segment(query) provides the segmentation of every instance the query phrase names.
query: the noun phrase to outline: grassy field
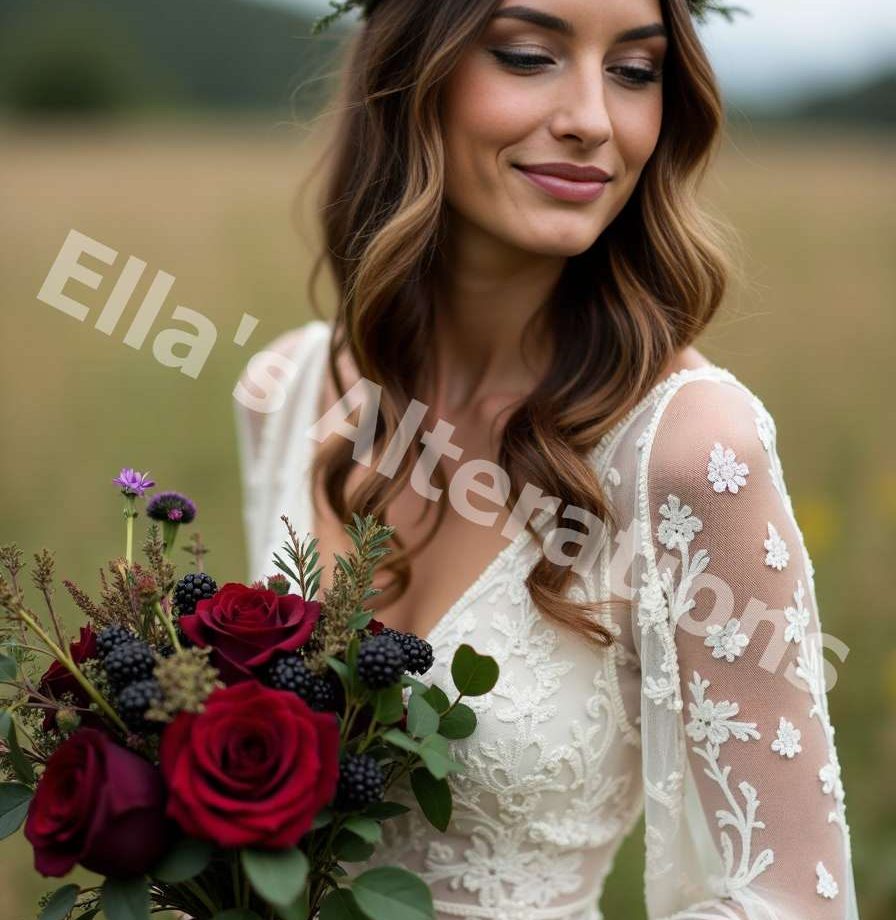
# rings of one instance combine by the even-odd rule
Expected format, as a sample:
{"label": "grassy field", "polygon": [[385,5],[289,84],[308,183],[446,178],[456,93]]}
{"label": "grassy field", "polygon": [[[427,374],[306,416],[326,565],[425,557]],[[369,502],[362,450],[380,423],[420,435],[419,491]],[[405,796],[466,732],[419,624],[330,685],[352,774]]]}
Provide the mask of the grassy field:
{"label": "grassy field", "polygon": [[[123,551],[119,499],[109,481],[123,464],[150,470],[160,487],[183,489],[200,503],[198,527],[211,550],[209,569],[242,577],[245,564],[231,390],[242,363],[276,334],[309,318],[306,282],[311,253],[290,222],[290,200],[307,158],[295,129],[263,120],[143,125],[116,128],[0,127],[0,289],[4,301],[0,316],[1,544],[16,540],[28,555],[44,545],[56,550],[60,572],[93,590],[97,562]],[[887,422],[893,379],[896,212],[893,139],[850,137],[822,128],[766,134],[741,128],[729,139],[706,188],[708,206],[737,228],[743,243],[747,287],[734,287],[701,350],[752,387],[775,416],[786,478],[816,569],[823,627],[850,648],[829,698],[844,775],[863,919],[896,917],[896,806],[888,788],[896,753],[896,632],[890,570],[896,527],[896,430]],[[49,307],[36,296],[67,234],[74,228],[119,252],[97,292],[73,283],[65,289],[93,309],[83,323]],[[199,311],[215,323],[219,338],[197,379],[156,362],[150,345],[157,331],[170,326],[175,303]],[[38,894],[57,885],[36,874],[21,836],[0,842],[0,920],[28,920]],[[642,827],[625,844],[603,903],[608,920],[642,919]],[[175,285],[146,344],[137,351],[123,342],[131,313],[157,270],[174,275]],[[147,268],[127,316],[109,336],[93,324],[127,255],[144,260]],[[231,341],[244,311],[260,318],[258,329],[242,349]]]}

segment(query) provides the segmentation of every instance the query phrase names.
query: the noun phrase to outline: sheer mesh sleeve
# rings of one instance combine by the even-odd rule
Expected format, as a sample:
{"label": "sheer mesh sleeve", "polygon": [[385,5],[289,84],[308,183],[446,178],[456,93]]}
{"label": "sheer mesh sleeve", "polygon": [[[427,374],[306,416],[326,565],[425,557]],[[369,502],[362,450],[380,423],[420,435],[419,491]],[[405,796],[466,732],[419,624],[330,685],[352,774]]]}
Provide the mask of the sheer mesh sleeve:
{"label": "sheer mesh sleeve", "polygon": [[252,356],[242,371],[233,391],[233,402],[241,477],[244,519],[249,569],[253,577],[261,571],[272,521],[278,516],[274,503],[280,483],[278,479],[278,459],[285,455],[290,434],[289,420],[294,414],[296,393],[308,331],[307,326],[287,331]]}
{"label": "sheer mesh sleeve", "polygon": [[641,662],[641,716],[647,855],[645,888],[650,920],[858,920],[840,770],[827,705],[820,630],[811,564],[792,510],[777,454],[775,424],[762,403],[741,383],[694,378],[665,395],[638,441],[638,512],[640,537],[633,628]]}

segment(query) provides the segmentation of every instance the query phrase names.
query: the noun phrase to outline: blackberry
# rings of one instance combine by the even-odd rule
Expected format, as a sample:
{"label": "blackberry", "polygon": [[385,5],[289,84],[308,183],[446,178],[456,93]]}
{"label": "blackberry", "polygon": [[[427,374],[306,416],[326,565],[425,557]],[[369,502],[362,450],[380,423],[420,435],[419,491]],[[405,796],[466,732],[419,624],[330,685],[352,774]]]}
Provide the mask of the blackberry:
{"label": "blackberry", "polygon": [[411,673],[421,675],[427,672],[432,666],[434,662],[434,656],[432,646],[425,640],[412,633],[402,632],[385,626],[379,635],[385,635],[398,642],[402,649],[405,659],[405,670]]}
{"label": "blackberry", "polygon": [[395,684],[400,678],[405,669],[405,656],[401,644],[388,636],[381,634],[362,641],[357,660],[357,672],[362,682],[372,689],[381,689]]}
{"label": "blackberry", "polygon": [[333,806],[340,811],[352,811],[362,809],[384,798],[384,774],[378,762],[369,754],[345,755],[340,762],[340,771]]}
{"label": "blackberry", "polygon": [[173,594],[173,600],[179,616],[194,614],[197,602],[204,599],[211,598],[218,590],[217,583],[207,573],[188,573],[176,584]]}
{"label": "blackberry", "polygon": [[151,677],[156,661],[151,649],[147,644],[139,640],[133,640],[117,646],[106,656],[103,663],[107,674],[115,689],[119,691],[126,686],[135,682],[145,680]]}
{"label": "blackberry", "polygon": [[267,670],[267,683],[273,688],[294,692],[313,709],[319,711],[336,711],[339,707],[337,692],[332,679],[328,675],[318,675],[307,668],[300,655],[293,653],[278,656],[269,663]]}
{"label": "blackberry", "polygon": [[152,726],[143,718],[147,708],[162,701],[163,695],[159,682],[152,677],[129,684],[123,688],[117,697],[117,711],[128,727],[135,731],[146,730]]}
{"label": "blackberry", "polygon": [[97,644],[100,657],[104,658],[117,646],[128,642],[137,640],[135,634],[122,625],[114,624],[105,627],[100,631],[97,637]]}

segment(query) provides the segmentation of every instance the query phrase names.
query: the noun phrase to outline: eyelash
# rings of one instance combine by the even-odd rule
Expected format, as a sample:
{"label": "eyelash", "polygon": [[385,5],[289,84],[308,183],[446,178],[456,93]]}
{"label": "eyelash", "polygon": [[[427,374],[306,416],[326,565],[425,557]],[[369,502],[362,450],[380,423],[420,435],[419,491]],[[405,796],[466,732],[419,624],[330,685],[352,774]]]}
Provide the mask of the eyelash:
{"label": "eyelash", "polygon": [[[497,49],[491,49],[491,53],[502,63],[512,68],[531,73],[537,71],[542,64],[553,63],[552,59],[544,56],[509,52]],[[613,68],[614,70],[629,75],[622,78],[632,86],[643,87],[650,83],[659,81],[662,72],[658,70],[636,67],[622,67]]]}

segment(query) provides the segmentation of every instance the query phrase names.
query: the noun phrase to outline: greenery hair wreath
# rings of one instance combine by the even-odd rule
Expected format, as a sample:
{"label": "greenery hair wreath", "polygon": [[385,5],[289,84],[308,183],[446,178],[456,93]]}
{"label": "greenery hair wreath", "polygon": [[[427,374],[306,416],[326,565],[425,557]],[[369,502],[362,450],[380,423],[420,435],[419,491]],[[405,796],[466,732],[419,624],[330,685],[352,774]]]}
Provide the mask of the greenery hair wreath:
{"label": "greenery hair wreath", "polygon": [[[334,8],[333,11],[319,18],[313,23],[311,31],[314,36],[328,27],[333,22],[353,9],[360,9],[363,18],[369,17],[382,0],[328,0],[330,6]],[[687,0],[691,13],[697,21],[703,23],[713,14],[718,14],[724,17],[729,22],[733,21],[735,13],[749,13],[744,7],[729,6],[714,0]]]}

